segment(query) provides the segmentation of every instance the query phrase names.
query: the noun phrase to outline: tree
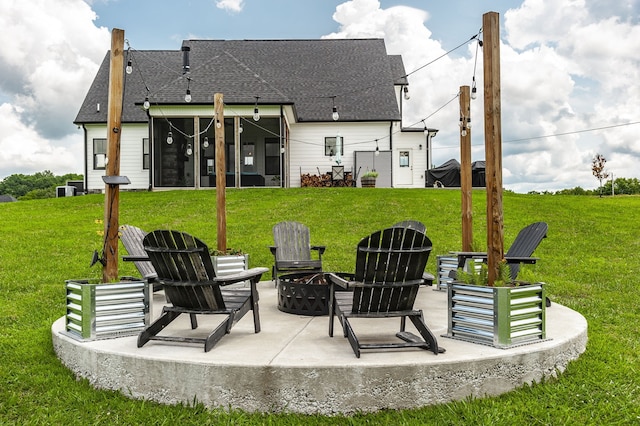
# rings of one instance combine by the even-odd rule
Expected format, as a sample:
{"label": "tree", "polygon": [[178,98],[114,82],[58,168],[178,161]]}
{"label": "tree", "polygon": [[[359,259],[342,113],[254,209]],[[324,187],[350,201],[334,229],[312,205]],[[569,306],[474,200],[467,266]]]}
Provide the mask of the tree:
{"label": "tree", "polygon": [[599,180],[600,186],[600,197],[602,197],[603,180],[607,179],[609,175],[608,173],[604,171],[607,159],[601,154],[596,154],[592,162],[592,172],[595,177]]}
{"label": "tree", "polygon": [[62,176],[56,176],[48,169],[43,172],[38,172],[33,175],[15,174],[11,175],[0,181],[0,194],[9,194],[19,199],[27,194],[31,194],[26,199],[56,197],[56,186],[64,185],[69,180],[82,180],[84,175],[74,174],[66,174]]}

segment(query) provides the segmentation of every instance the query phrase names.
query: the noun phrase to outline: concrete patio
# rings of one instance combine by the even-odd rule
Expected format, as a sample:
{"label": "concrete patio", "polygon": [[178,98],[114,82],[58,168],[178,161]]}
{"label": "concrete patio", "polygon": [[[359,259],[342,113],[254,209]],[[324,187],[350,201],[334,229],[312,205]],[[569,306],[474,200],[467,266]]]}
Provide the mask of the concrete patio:
{"label": "concrete patio", "polygon": [[[555,303],[547,310],[547,341],[506,349],[501,349],[440,337],[447,332],[447,292],[421,288],[415,307],[423,309],[426,323],[438,338],[438,344],[447,350],[438,355],[419,349],[400,351],[365,351],[359,359],[355,357],[336,319],[336,335],[332,338],[328,336],[328,317],[299,316],[279,311],[277,307],[277,293],[272,281],[259,282],[262,332],[254,335],[251,314],[247,314],[210,352],[205,353],[200,345],[177,345],[166,342],[152,341],[137,349],[137,335],[82,343],[63,334],[65,322],[64,316],[52,324],[53,348],[62,362],[79,377],[87,378],[95,388],[118,390],[127,396],[170,404],[200,402],[209,407],[235,408],[249,411],[314,413],[330,415],[393,409],[413,408],[473,397],[497,395],[560,373],[585,350],[587,341],[587,321],[579,313]],[[398,326],[398,319],[352,321],[361,340],[386,333],[393,338]],[[186,314],[164,331],[176,330],[180,333],[208,333],[215,316],[199,316],[199,329],[191,331]],[[160,313],[165,300],[162,292],[153,294],[153,317]]]}

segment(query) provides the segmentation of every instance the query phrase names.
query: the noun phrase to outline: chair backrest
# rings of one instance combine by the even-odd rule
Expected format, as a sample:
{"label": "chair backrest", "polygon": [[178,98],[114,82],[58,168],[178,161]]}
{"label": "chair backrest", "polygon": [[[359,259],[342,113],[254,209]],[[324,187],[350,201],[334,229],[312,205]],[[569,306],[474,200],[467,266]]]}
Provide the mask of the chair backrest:
{"label": "chair backrest", "polygon": [[282,221],[273,226],[273,236],[276,249],[275,261],[306,260],[311,260],[310,237],[310,232],[308,227],[301,223],[293,221]]}
{"label": "chair backrest", "polygon": [[[531,257],[543,238],[547,236],[548,225],[544,222],[536,222],[526,227],[521,230],[505,255],[505,257]],[[513,263],[509,265],[511,270],[511,278],[516,280],[520,267],[520,263]]]}
{"label": "chair backrest", "polygon": [[422,278],[432,247],[430,239],[423,233],[407,227],[391,227],[374,233],[362,239],[358,244],[356,262],[355,281],[361,283],[354,288],[353,305],[352,309],[354,313],[403,311],[412,309]]}
{"label": "chair backrest", "polygon": [[392,226],[395,227],[402,227],[414,229],[420,232],[425,233],[426,233],[426,227],[422,222],[415,220],[404,220],[406,221],[397,222],[397,223]]}
{"label": "chair backrest", "polygon": [[166,294],[173,305],[186,308],[208,310],[224,309],[224,302],[218,284],[213,282],[215,274],[211,257],[207,245],[200,240],[184,232],[167,230],[156,230],[146,235],[143,242],[145,250],[158,275],[158,279],[164,286]]}
{"label": "chair backrest", "polygon": [[[120,239],[128,254],[132,256],[147,256],[143,243],[143,239],[146,234],[146,232],[139,228],[131,225],[121,225],[119,228]],[[149,281],[153,281],[157,278],[157,274],[150,261],[134,261],[134,264],[142,276]]]}

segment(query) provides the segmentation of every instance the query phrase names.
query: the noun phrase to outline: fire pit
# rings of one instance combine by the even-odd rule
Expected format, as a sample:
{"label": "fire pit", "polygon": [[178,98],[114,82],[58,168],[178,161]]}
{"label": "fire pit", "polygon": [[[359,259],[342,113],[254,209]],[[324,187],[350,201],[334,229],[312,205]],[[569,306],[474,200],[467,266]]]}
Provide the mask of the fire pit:
{"label": "fire pit", "polygon": [[329,286],[324,273],[311,274],[307,272],[305,273],[294,273],[281,276],[279,280],[278,291],[278,309],[284,312],[301,315],[314,316],[328,315],[329,293]]}

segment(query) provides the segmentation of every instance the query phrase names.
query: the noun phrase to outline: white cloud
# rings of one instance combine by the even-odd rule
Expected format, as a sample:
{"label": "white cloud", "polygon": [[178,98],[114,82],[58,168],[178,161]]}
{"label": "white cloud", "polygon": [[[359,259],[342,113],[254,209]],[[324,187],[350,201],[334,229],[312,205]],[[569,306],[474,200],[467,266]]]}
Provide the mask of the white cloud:
{"label": "white cloud", "polygon": [[28,2],[9,1],[0,3],[0,76],[0,95],[5,103],[2,107],[4,124],[0,140],[2,160],[0,164],[0,178],[16,172],[51,170],[57,167],[60,171],[82,173],[84,168],[81,158],[82,146],[82,137],[72,123],[89,86],[106,51],[109,47],[109,31],[104,28],[97,28],[93,23],[97,16],[83,0],[33,0]]}
{"label": "white cloud", "polygon": [[[619,177],[640,177],[637,164],[640,160],[639,125],[584,132],[589,129],[640,121],[640,56],[640,28],[638,16],[626,18],[624,12],[638,11],[638,0],[631,0],[610,9],[601,1],[565,0],[554,2],[525,0],[519,8],[510,10],[500,17],[504,28],[501,49],[501,84],[504,185],[518,192],[556,190],[578,186],[593,188],[599,184],[591,174],[591,161],[596,152],[607,156],[607,166]],[[427,12],[405,7],[382,8],[377,0],[352,0],[337,6],[334,18],[340,25],[340,31],[327,37],[384,37],[389,54],[401,54],[408,73],[445,53],[440,42],[431,38]],[[439,109],[458,92],[460,86],[471,85],[476,48],[476,43],[470,43],[466,49],[444,58],[409,76],[412,98],[405,106],[405,125],[417,122]],[[459,158],[458,103],[457,99],[427,120],[427,126],[441,129],[434,141],[434,163],[438,165],[450,158]],[[484,159],[483,137],[482,52],[480,48],[476,76],[480,96],[472,104],[472,160]]]}
{"label": "white cloud", "polygon": [[244,4],[244,0],[216,0],[216,7],[228,11],[237,13],[242,11]]}

